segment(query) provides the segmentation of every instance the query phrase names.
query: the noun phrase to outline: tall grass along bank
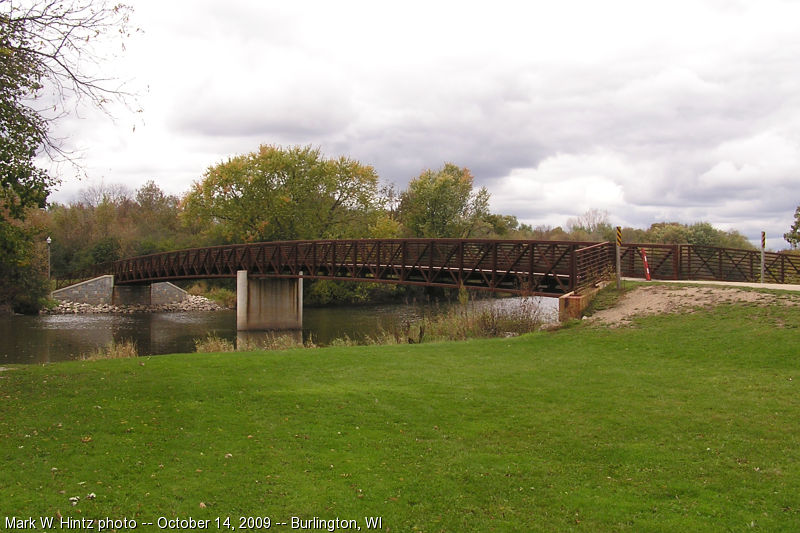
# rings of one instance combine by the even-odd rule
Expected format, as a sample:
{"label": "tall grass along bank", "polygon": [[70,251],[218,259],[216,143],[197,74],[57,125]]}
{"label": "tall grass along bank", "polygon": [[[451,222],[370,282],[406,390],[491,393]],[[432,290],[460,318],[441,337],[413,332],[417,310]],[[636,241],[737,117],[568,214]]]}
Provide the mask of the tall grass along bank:
{"label": "tall grass along bank", "polygon": [[[346,335],[331,340],[328,345],[341,347],[365,345],[414,344],[434,342],[464,340],[476,338],[511,337],[535,331],[551,319],[536,298],[509,298],[505,299],[478,301],[449,307],[445,310],[416,320],[401,320],[389,328],[377,328],[374,334],[356,340]],[[196,352],[221,352],[267,350],[282,350],[296,348],[318,348],[313,337],[304,341],[297,331],[260,333],[240,335],[235,343],[212,334],[195,340]]]}

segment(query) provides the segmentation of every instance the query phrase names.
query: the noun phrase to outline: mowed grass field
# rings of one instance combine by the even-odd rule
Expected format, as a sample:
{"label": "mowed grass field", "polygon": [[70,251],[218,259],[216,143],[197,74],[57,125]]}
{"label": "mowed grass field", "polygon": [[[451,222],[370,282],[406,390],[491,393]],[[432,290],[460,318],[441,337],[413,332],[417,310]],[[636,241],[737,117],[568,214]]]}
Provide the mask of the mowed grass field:
{"label": "mowed grass field", "polygon": [[628,328],[602,329],[580,325],[514,338],[438,344],[312,349],[262,353],[192,354],[20,367],[0,373],[0,527],[5,517],[109,518],[137,520],[138,531],[156,531],[159,517],[204,519],[231,518],[229,531],[244,524],[239,517],[270,517],[272,531],[290,531],[290,519],[355,520],[366,531],[365,517],[381,517],[382,531],[798,531],[800,520],[800,308],[781,305],[768,307],[723,305],[711,311],[644,318]]}

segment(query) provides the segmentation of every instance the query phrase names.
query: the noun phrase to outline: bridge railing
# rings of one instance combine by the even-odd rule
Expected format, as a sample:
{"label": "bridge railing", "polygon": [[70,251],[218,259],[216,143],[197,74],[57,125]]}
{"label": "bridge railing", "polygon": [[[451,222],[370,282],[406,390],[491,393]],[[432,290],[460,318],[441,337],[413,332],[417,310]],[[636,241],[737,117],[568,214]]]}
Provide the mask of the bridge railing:
{"label": "bridge railing", "polygon": [[680,245],[648,244],[631,244],[623,243],[621,250],[621,262],[622,276],[645,278],[644,264],[639,250],[644,249],[647,256],[650,271],[652,279],[660,279],[673,280],[680,279]]}
{"label": "bridge railing", "polygon": [[767,253],[765,259],[765,282],[800,284],[800,256],[786,253]]}
{"label": "bridge railing", "polygon": [[[644,277],[644,265],[638,249],[645,249],[652,279],[756,282],[761,282],[761,251],[693,245],[628,244],[624,244],[621,251],[622,275],[633,277]],[[784,253],[765,252],[764,271],[764,281],[768,283],[800,283],[800,256]]]}
{"label": "bridge railing", "polygon": [[575,290],[580,291],[586,288],[594,285],[599,281],[610,278],[614,273],[615,252],[614,245],[609,242],[602,242],[594,245],[577,249],[573,252],[574,262],[573,286]]}
{"label": "bridge railing", "polygon": [[[730,281],[761,282],[761,252],[757,250],[746,250],[700,246],[681,246],[681,279],[723,280]],[[783,253],[764,252],[764,281],[768,283],[800,283],[800,256]]]}
{"label": "bridge railing", "polygon": [[96,264],[80,270],[71,272],[62,276],[54,276],[53,279],[56,290],[88,280],[97,277],[108,274],[113,274],[114,262],[106,262],[104,263]]}

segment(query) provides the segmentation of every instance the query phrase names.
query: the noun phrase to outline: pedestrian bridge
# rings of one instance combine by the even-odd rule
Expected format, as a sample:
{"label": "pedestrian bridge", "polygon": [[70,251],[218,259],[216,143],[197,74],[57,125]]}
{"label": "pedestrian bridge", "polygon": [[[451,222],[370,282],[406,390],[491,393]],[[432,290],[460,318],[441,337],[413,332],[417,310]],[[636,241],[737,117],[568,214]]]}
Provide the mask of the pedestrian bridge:
{"label": "pedestrian bridge", "polygon": [[[613,273],[615,250],[612,243],[481,239],[362,239],[267,242],[198,248],[146,255],[94,266],[79,277],[85,278],[112,274],[114,286],[148,287],[155,282],[211,278],[237,278],[237,307],[240,329],[277,329],[302,324],[302,279],[313,279],[404,284],[437,287],[464,288],[525,295],[558,297],[593,286]],[[643,248],[649,256],[650,271],[655,279],[695,279],[745,281],[759,281],[762,262],[759,251],[683,245],[623,244],[621,250],[622,275],[639,277],[644,268],[640,252]],[[786,254],[764,254],[763,266],[767,282],[790,283],[800,280],[800,257]]]}
{"label": "pedestrian bridge", "polygon": [[606,246],[593,243],[450,239],[389,239],[385,240],[338,240],[271,242],[191,249],[130,258],[99,266],[105,274],[114,274],[116,284],[124,284],[188,279],[236,277],[239,271],[246,271],[251,278],[297,278],[389,283],[444,287],[463,287],[500,292],[557,296],[591,282],[599,273],[590,266],[610,261]]}

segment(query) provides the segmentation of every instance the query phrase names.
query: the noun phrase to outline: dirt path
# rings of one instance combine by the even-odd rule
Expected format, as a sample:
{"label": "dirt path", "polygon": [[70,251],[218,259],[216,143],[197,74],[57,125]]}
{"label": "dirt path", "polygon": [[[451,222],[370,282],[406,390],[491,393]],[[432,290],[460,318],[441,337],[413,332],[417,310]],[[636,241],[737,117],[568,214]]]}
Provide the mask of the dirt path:
{"label": "dirt path", "polygon": [[690,312],[698,308],[710,308],[723,303],[752,303],[765,305],[781,302],[787,305],[800,306],[800,294],[792,293],[784,293],[776,294],[736,288],[699,286],[677,287],[666,285],[652,285],[639,287],[623,295],[615,307],[597,312],[586,319],[599,325],[617,327],[629,324],[632,318],[641,316],[682,312]]}

